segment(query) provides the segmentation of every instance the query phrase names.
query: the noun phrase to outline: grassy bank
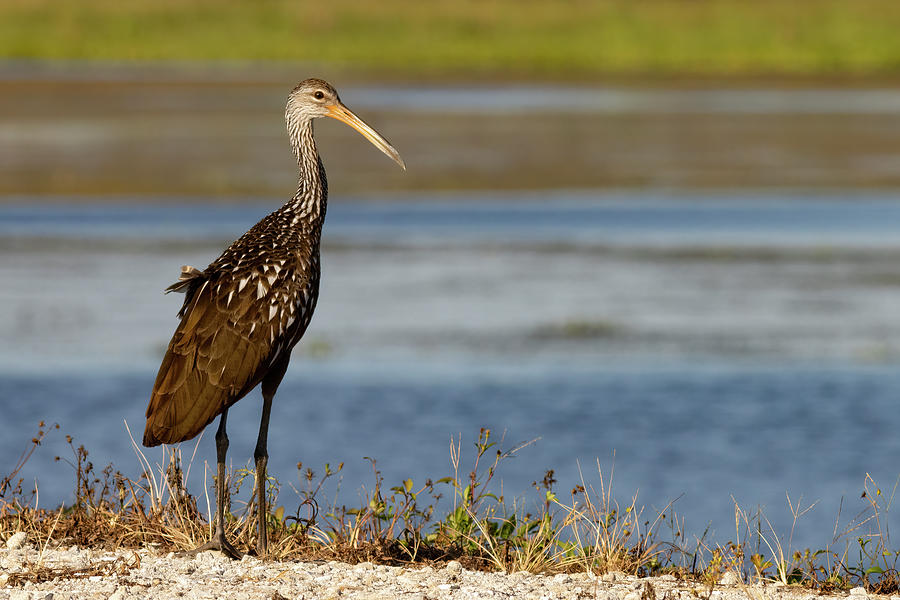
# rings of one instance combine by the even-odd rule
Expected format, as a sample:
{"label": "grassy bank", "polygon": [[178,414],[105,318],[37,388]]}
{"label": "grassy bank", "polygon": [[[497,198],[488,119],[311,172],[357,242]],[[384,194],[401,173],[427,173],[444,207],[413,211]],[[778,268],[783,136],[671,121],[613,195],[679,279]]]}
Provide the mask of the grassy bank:
{"label": "grassy bank", "polygon": [[856,76],[890,76],[900,70],[900,4],[892,0],[807,0],[796,2],[777,0],[643,0],[559,1],[509,0],[442,2],[396,0],[368,3],[354,0],[237,2],[156,0],[59,2],[54,0],[7,0],[0,4],[0,57],[16,59],[308,61],[355,70],[422,76],[490,74],[524,76],[591,78],[602,74],[745,76],[769,75]]}
{"label": "grassy bank", "polygon": [[[457,442],[450,445],[451,472],[444,477],[419,483],[408,480],[386,487],[373,461],[374,486],[361,488],[361,506],[337,506],[324,501],[323,485],[342,471],[328,466],[319,475],[298,463],[299,487],[290,492],[272,477],[268,483],[270,559],[338,560],[351,563],[366,561],[397,565],[420,565],[456,560],[470,568],[492,571],[546,573],[585,572],[599,574],[618,571],[641,576],[668,574],[707,585],[710,592],[727,573],[735,581],[776,582],[824,591],[846,590],[857,585],[884,595],[900,590],[897,568],[900,552],[892,551],[885,523],[894,492],[883,493],[868,476],[864,483],[863,510],[827,547],[816,550],[792,548],[791,532],[776,531],[763,513],[749,513],[736,505],[734,539],[723,546],[688,534],[672,503],[652,515],[639,504],[635,493],[626,506],[616,502],[611,472],[586,473],[572,488],[559,489],[552,470],[533,483],[536,493],[531,499],[496,496],[491,484],[503,462],[524,446],[503,450],[487,430],[481,429],[473,453]],[[210,537],[212,528],[201,513],[211,514],[211,490],[189,491],[186,485],[190,464],[184,465],[178,447],[163,455],[163,464],[152,464],[134,444],[143,475],[132,481],[110,466],[99,473],[89,460],[87,451],[67,437],[73,453],[67,460],[75,472],[74,503],[53,511],[37,507],[36,492],[25,491],[20,472],[46,435],[44,424],[10,475],[0,479],[0,541],[22,531],[46,547],[76,544],[83,547],[132,548],[150,544],[159,549],[192,550]],[[248,467],[227,473],[226,532],[239,551],[252,552],[255,545],[255,505],[241,500],[252,497],[253,472]],[[49,580],[66,574],[40,563],[8,577],[11,585]],[[789,500],[795,527],[807,509]]]}

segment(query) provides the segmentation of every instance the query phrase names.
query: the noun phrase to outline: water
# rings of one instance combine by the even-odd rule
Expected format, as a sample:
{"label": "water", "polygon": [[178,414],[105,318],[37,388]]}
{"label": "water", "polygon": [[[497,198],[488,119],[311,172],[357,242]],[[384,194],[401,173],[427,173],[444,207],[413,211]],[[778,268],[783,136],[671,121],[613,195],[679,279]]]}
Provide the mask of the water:
{"label": "water", "polygon": [[417,87],[407,86],[350,88],[360,106],[372,109],[473,114],[554,113],[580,114],[584,113],[704,115],[715,114],[743,115],[750,114],[805,115],[896,114],[900,109],[900,94],[897,90],[885,89],[846,90],[840,89],[791,90],[785,89],[730,90],[724,89],[692,89],[684,90],[636,89],[599,87],[506,85],[501,87],[475,86],[449,88],[445,86]]}
{"label": "water", "polygon": [[[388,190],[612,188],[741,189],[802,188],[810,189],[893,188],[900,186],[900,91],[889,88],[767,88],[716,89],[684,83],[661,89],[658,81],[615,86],[533,85],[351,85],[337,80],[342,98],[398,148],[409,166],[404,173],[347,127],[329,119],[316,125],[316,137],[335,195]],[[278,198],[295,183],[296,166],[289,153],[283,121],[284,101],[298,73],[294,65],[276,73],[254,69],[228,75],[221,71],[154,69],[150,67],[69,65],[48,70],[8,63],[0,64],[0,194],[119,194],[213,196],[238,200],[252,194]]]}
{"label": "water", "polygon": [[[897,410],[900,352],[900,207],[893,195],[588,193],[575,191],[520,194],[435,195],[402,202],[363,203],[352,198],[333,198],[326,227],[320,307],[277,396],[270,434],[270,471],[286,483],[297,483],[296,462],[321,472],[325,463],[346,463],[338,497],[349,502],[374,482],[367,456],[374,457],[388,484],[448,475],[450,439],[461,434],[467,473],[477,430],[488,426],[507,446],[538,439],[503,464],[498,475],[506,495],[538,499],[530,484],[553,468],[563,496],[581,479],[598,486],[597,459],[606,473],[615,468],[614,490],[622,503],[637,491],[648,515],[672,502],[690,532],[699,535],[710,522],[716,540],[733,538],[733,498],[746,508],[761,506],[780,532],[791,528],[786,496],[818,505],[801,519],[794,543],[819,547],[829,543],[840,510],[841,528],[863,505],[859,498],[867,472],[888,492],[900,465],[900,417]],[[98,466],[110,461],[131,475],[138,470],[122,420],[139,436],[147,398],[181,298],[160,294],[184,263],[203,267],[269,208],[260,204],[220,207],[161,202],[136,205],[40,206],[23,200],[0,209],[0,276],[8,283],[0,292],[0,403],[0,473],[8,472],[40,421],[57,422],[87,448]],[[23,475],[39,480],[42,504],[50,505],[70,498],[71,468],[52,459],[69,454],[58,432],[34,455]],[[259,410],[257,391],[232,409],[230,458],[239,467],[252,456]],[[192,484],[195,493],[203,487],[200,465],[214,456],[212,430],[200,442]],[[290,512],[293,493],[286,486],[282,498]]]}

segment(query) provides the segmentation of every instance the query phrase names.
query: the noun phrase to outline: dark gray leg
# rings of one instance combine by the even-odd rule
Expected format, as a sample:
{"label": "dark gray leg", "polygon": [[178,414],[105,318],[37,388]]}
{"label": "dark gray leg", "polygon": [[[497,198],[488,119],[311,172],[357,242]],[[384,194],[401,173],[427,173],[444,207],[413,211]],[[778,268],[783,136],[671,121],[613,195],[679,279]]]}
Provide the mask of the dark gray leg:
{"label": "dark gray leg", "polygon": [[260,384],[263,398],[263,408],[258,439],[254,455],[256,463],[256,478],[258,521],[258,541],[257,548],[258,556],[262,557],[267,554],[267,527],[266,522],[268,513],[266,503],[266,471],[268,455],[267,450],[267,438],[272,402],[277,389],[286,371],[290,358],[289,354],[278,361],[266,375]]}
{"label": "dark gray leg", "polygon": [[266,471],[268,455],[267,450],[267,436],[271,409],[274,391],[263,389],[263,404],[261,421],[258,439],[254,455],[256,466],[256,478],[258,521],[258,539],[257,552],[260,557],[265,556],[267,552],[267,530],[266,521],[267,517],[266,494]]}
{"label": "dark gray leg", "polygon": [[224,526],[224,513],[226,486],[225,461],[229,442],[226,431],[227,408],[221,414],[219,426],[215,435],[217,456],[216,503],[216,523],[215,532],[212,540],[193,552],[198,552],[206,550],[219,550],[233,559],[239,559],[242,555],[226,540]]}
{"label": "dark gray leg", "polygon": [[266,375],[261,384],[261,388],[263,399],[263,407],[258,440],[254,455],[256,463],[256,477],[258,520],[258,539],[257,550],[260,557],[266,556],[267,550],[267,533],[266,522],[268,513],[266,503],[266,471],[268,455],[267,450],[267,438],[272,402],[277,389],[286,371],[290,356],[286,355],[278,361]]}

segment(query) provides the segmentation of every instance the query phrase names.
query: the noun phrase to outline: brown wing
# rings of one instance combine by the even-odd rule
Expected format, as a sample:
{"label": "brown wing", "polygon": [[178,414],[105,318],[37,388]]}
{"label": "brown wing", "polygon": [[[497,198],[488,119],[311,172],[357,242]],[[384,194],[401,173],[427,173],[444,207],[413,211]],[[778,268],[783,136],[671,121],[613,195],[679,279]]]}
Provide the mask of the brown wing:
{"label": "brown wing", "polygon": [[246,394],[258,383],[268,368],[270,358],[277,349],[272,327],[274,322],[268,295],[272,282],[263,277],[251,274],[241,279],[231,273],[197,274],[187,293],[179,324],[170,343],[158,373],[147,411],[147,419],[143,442],[145,446],[179,442],[193,438],[221,412]]}

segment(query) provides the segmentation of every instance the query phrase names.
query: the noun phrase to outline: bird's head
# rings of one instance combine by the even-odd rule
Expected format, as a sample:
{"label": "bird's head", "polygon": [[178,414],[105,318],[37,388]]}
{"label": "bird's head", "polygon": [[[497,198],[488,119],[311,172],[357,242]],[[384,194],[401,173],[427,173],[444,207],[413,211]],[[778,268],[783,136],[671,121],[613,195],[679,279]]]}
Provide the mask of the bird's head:
{"label": "bird's head", "polygon": [[314,118],[329,117],[339,120],[354,128],[379,149],[395,161],[405,170],[405,165],[397,150],[382,136],[343,105],[336,90],[324,80],[312,78],[302,81],[293,89],[288,98],[285,115],[292,139],[299,134],[301,124],[310,122]]}

